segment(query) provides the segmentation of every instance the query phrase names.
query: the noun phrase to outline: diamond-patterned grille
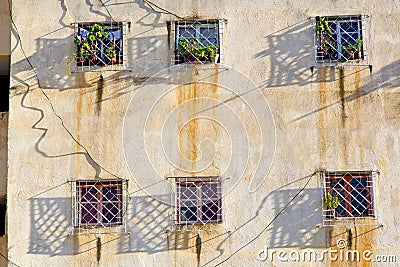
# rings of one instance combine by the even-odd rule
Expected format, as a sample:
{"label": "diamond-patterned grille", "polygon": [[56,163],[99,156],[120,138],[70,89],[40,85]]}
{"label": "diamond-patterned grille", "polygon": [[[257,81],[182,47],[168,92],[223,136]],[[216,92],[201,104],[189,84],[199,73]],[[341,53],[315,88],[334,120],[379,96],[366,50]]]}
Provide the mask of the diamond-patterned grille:
{"label": "diamond-patterned grille", "polygon": [[317,63],[321,63],[329,65],[346,64],[354,64],[367,63],[367,48],[365,40],[365,24],[366,16],[359,15],[355,16],[319,16],[315,18],[315,58]]}
{"label": "diamond-patterned grille", "polygon": [[219,35],[220,33],[219,20],[209,20],[207,21],[190,21],[176,22],[175,27],[175,55],[174,64],[191,63],[197,63],[201,64],[208,63],[219,63],[220,45]]}
{"label": "diamond-patterned grille", "polygon": [[204,225],[212,223],[217,223],[222,222],[221,192],[221,185],[220,181],[195,181],[191,182],[185,181],[185,182],[176,182],[177,218],[177,224],[184,224],[188,225],[195,224],[200,224]]}
{"label": "diamond-patterned grille", "polygon": [[75,35],[74,42],[76,46],[76,50],[75,54],[76,62],[75,69],[78,71],[89,71],[98,69],[99,67],[112,66],[119,67],[120,70],[125,65],[124,44],[123,22],[108,22],[104,23],[78,23],[75,27]]}
{"label": "diamond-patterned grille", "polygon": [[89,226],[108,227],[123,224],[123,211],[125,206],[123,192],[123,183],[119,180],[114,180],[110,181],[76,181],[76,197],[74,205],[75,223],[75,227],[85,227]]}
{"label": "diamond-patterned grille", "polygon": [[369,171],[363,172],[323,172],[324,199],[330,197],[337,200],[335,207],[327,207],[326,202],[324,203],[323,214],[324,224],[327,225],[334,221],[344,219],[355,219],[376,218],[373,200],[373,172]]}

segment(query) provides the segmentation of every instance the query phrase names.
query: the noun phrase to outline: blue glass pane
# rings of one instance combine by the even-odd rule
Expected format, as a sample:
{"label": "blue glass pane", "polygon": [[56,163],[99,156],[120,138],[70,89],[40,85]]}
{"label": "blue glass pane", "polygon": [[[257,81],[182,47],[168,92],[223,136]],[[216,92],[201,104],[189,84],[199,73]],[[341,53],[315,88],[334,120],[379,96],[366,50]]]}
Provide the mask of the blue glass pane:
{"label": "blue glass pane", "polygon": [[344,180],[339,178],[340,179],[331,179],[330,182],[331,180],[330,186],[331,188],[340,189],[344,187]]}
{"label": "blue glass pane", "polygon": [[344,190],[337,190],[337,192],[333,192],[332,193],[333,197],[335,194],[338,196],[339,200],[339,206],[335,209],[336,215],[341,216],[346,216],[347,214],[345,208],[344,210],[345,205],[344,192]]}
{"label": "blue glass pane", "polygon": [[341,22],[340,25],[341,31],[350,32],[358,32],[359,28],[358,25],[358,21],[347,21],[345,22]]}
{"label": "blue glass pane", "polygon": [[337,30],[336,32],[337,27],[337,23],[335,22],[328,22],[328,25],[332,31],[332,34],[336,34]]}
{"label": "blue glass pane", "polygon": [[355,188],[366,188],[367,183],[367,179],[365,178],[353,178],[350,180],[350,184]]}
{"label": "blue glass pane", "polygon": [[354,189],[351,193],[352,199],[351,204],[353,208],[352,211],[352,215],[355,216],[367,216],[368,214],[368,196],[369,198],[368,190],[363,190],[359,191]]}

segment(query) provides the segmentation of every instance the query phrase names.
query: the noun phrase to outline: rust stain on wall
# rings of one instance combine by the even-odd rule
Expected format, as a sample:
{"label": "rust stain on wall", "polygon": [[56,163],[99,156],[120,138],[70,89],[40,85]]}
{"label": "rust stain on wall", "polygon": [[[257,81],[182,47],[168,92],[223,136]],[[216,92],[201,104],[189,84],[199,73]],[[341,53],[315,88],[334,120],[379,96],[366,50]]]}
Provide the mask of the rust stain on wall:
{"label": "rust stain on wall", "polygon": [[[181,129],[178,129],[178,140],[181,156],[187,160],[191,161],[191,170],[196,170],[196,165],[201,155],[200,146],[202,140],[207,137],[216,142],[217,134],[217,129],[213,126],[210,127],[210,121],[207,122],[205,119],[199,119],[203,112],[211,108],[211,114],[215,117],[217,106],[211,107],[204,103],[204,98],[213,99],[218,99],[218,70],[216,67],[211,77],[208,71],[194,68],[191,74],[193,79],[192,83],[182,85],[177,88],[177,106],[184,104],[179,110],[180,114],[178,116],[179,121],[178,125],[181,125]],[[212,81],[202,82],[201,83],[202,75],[208,77],[209,75],[211,80]],[[193,177],[199,173],[192,173]],[[214,161],[211,165],[215,167]],[[186,121],[182,121],[184,117]]]}
{"label": "rust stain on wall", "polygon": [[[374,252],[375,250],[375,239],[377,230],[381,227],[378,226],[354,226],[343,227],[332,227],[331,232],[329,238],[329,246],[331,250],[337,250],[338,260],[329,260],[331,267],[367,267],[372,266],[372,262],[367,261],[363,260],[363,252],[367,250]],[[345,240],[347,244],[347,247],[340,249],[337,245],[337,241],[341,239]],[[354,260],[351,258],[354,251],[357,251],[359,256],[359,260],[355,256]]]}
{"label": "rust stain on wall", "polygon": [[[362,109],[361,102],[361,91],[360,93],[361,78],[360,67],[356,67],[355,69],[354,82],[355,94],[354,113],[353,118],[351,121],[352,125],[352,129],[357,130],[361,129],[362,125],[361,118],[361,107]],[[364,150],[365,149],[359,149],[360,168],[364,168],[365,163]],[[365,147],[365,139],[361,137],[361,138],[358,139],[358,147],[361,148]]]}
{"label": "rust stain on wall", "polygon": [[327,126],[326,122],[327,118],[327,112],[328,112],[326,108],[327,104],[327,99],[326,84],[324,81],[328,74],[326,68],[322,68],[318,70],[319,92],[319,103],[318,124],[318,145],[319,149],[320,167],[324,166],[326,162],[327,139],[327,133],[326,128]]}
{"label": "rust stain on wall", "polygon": [[96,94],[96,114],[99,115],[101,110],[102,105],[102,101],[104,85],[104,80],[102,75],[101,74],[97,83]]}
{"label": "rust stain on wall", "polygon": [[341,111],[341,129],[339,129],[341,138],[343,156],[344,162],[344,166],[342,167],[347,167],[348,165],[348,152],[347,141],[348,143],[346,132],[346,120],[348,116],[347,116],[346,112],[345,93],[345,79],[344,81],[345,75],[344,69],[342,66],[339,70],[339,92]]}
{"label": "rust stain on wall", "polygon": [[[82,108],[83,108],[83,92],[81,88],[77,97],[76,112],[76,138],[78,142],[75,142],[75,149],[76,151],[80,151],[81,147],[79,146],[78,141],[80,144],[81,138],[80,134],[81,130]],[[75,165],[77,173],[79,173],[81,170],[80,159],[79,157],[76,157],[76,165]]]}

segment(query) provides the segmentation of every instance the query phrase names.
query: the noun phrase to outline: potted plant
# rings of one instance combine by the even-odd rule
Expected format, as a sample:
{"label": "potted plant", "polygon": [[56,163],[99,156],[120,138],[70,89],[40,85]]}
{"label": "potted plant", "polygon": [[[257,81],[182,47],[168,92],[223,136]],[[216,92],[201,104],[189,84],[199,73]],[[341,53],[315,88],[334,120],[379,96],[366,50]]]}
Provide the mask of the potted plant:
{"label": "potted plant", "polygon": [[117,54],[115,49],[109,48],[111,49],[106,49],[105,52],[110,61],[111,64],[116,64],[117,62]]}
{"label": "potted plant", "polygon": [[327,209],[333,211],[338,207],[340,202],[339,201],[339,197],[336,195],[332,195],[331,191],[330,193],[329,191],[324,197],[323,199],[324,205],[326,208]]}
{"label": "potted plant", "polygon": [[318,44],[319,44],[317,48],[320,53],[324,59],[337,59],[338,55],[337,51],[338,47],[337,41],[332,37],[333,31],[330,27],[328,22],[325,16],[320,16],[322,17],[317,17],[316,29],[316,33],[318,40]]}
{"label": "potted plant", "polygon": [[362,51],[363,41],[359,39],[357,39],[356,38],[355,43],[347,45],[348,46],[342,46],[342,48],[345,52],[345,56],[347,60],[352,60],[361,59],[362,57]]}
{"label": "potted plant", "polygon": [[215,45],[208,45],[206,46],[207,52],[207,56],[213,64],[214,63],[218,61],[218,57],[219,55],[217,53],[217,46]]}
{"label": "potted plant", "polygon": [[77,60],[77,64],[82,65],[86,64],[88,59],[90,55],[90,46],[87,41],[80,42],[79,38],[78,40],[77,38],[75,41],[75,44],[77,44],[77,51],[75,55],[75,56]]}
{"label": "potted plant", "polygon": [[204,46],[200,41],[199,38],[192,39],[188,40],[183,38],[179,38],[178,43],[178,47],[176,51],[176,59],[179,64],[184,62],[187,63],[215,62],[217,58],[217,46],[213,45],[208,45]]}
{"label": "potted plant", "polygon": [[[89,65],[89,63],[92,65],[97,65],[99,60],[100,43],[105,41],[103,40],[109,36],[109,31],[104,31],[104,26],[97,23],[89,26],[81,26],[79,33],[75,36],[74,41],[76,48],[76,52],[75,56],[77,60],[77,65]],[[81,34],[81,31],[88,33],[86,34]]]}

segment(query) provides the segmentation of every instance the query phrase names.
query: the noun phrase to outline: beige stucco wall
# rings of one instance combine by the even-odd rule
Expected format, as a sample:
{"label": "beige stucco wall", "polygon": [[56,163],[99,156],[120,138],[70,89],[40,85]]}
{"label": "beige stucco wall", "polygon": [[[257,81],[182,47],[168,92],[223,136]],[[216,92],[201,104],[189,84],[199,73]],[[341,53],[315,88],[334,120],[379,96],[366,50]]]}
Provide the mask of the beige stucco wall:
{"label": "beige stucco wall", "polygon": [[[293,249],[314,249],[321,251],[341,237],[347,239],[348,228],[321,228],[321,189],[318,175],[309,176],[319,170],[380,170],[376,185],[375,205],[382,227],[352,227],[352,249],[370,249],[377,253],[400,254],[398,205],[400,201],[397,163],[400,159],[398,90],[400,73],[398,20],[400,7],[391,1],[381,1],[375,4],[362,1],[331,1],[327,2],[301,1],[282,2],[276,1],[220,1],[216,3],[157,1],[160,6],[183,17],[218,18],[226,19],[224,38],[225,63],[229,69],[227,74],[216,65],[204,70],[162,72],[147,84],[145,80],[170,66],[167,21],[177,19],[173,16],[156,13],[146,5],[122,1],[106,2],[113,19],[131,21],[127,43],[130,72],[103,72],[104,82],[99,81],[100,73],[68,73],[68,62],[73,61],[73,22],[109,20],[108,15],[99,1],[73,1],[28,1],[13,1],[13,18],[20,34],[21,43],[12,36],[12,79],[10,100],[8,158],[8,258],[20,266],[195,266],[199,264],[213,266],[235,253],[225,264],[236,266],[293,266],[293,262],[262,262],[257,259],[257,252],[265,246],[289,251]],[[227,192],[223,199],[224,224],[218,228],[223,232],[201,233],[202,244],[200,256],[196,250],[196,232],[175,234],[168,232],[172,209],[167,205],[171,192],[166,181],[144,191],[139,189],[163,177],[185,175],[175,167],[186,159],[200,159],[203,154],[212,164],[198,172],[203,175],[221,175],[229,179],[224,185]],[[69,181],[77,179],[111,178],[109,173],[129,179],[128,190],[131,194],[128,205],[127,230],[132,234],[80,235],[71,236],[71,191]],[[309,70],[312,64],[313,31],[309,17],[318,15],[357,14],[369,14],[368,43],[372,71],[366,66]],[[206,98],[221,102],[226,108],[215,105],[205,115],[217,123],[199,121],[180,132],[172,127],[165,129],[174,134],[162,148],[167,149],[175,148],[171,161],[165,160],[165,153],[160,146],[164,128],[162,122],[174,112],[178,124],[210,107],[199,99]],[[253,242],[236,253],[244,244],[251,241],[286,205],[306,183],[312,177],[302,194]],[[334,266],[339,263],[327,260],[319,263],[299,263],[295,266]],[[166,92],[156,101],[146,94],[145,88]],[[21,52],[21,44],[41,83],[39,89],[35,75]],[[274,121],[265,111],[265,103],[259,96],[260,92],[267,99]],[[149,117],[139,107],[155,106]],[[147,122],[145,129],[135,130],[136,122]],[[250,79],[255,85],[240,81],[241,75]],[[207,82],[182,85],[186,80]],[[273,155],[273,162],[269,173],[267,164]],[[103,244],[99,250],[96,246],[98,236]],[[255,191],[252,182],[262,182]],[[188,101],[197,105],[178,106]],[[270,143],[275,129],[276,143]],[[248,142],[242,140],[241,126]],[[190,170],[199,166],[184,166]],[[262,150],[273,145],[276,149]],[[220,129],[218,122],[225,122]]]}

